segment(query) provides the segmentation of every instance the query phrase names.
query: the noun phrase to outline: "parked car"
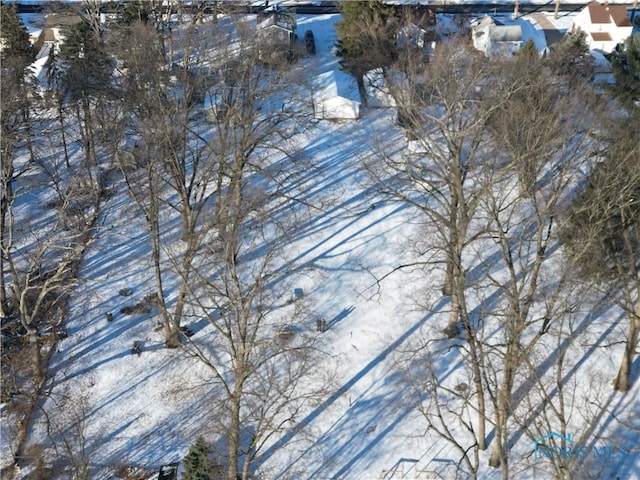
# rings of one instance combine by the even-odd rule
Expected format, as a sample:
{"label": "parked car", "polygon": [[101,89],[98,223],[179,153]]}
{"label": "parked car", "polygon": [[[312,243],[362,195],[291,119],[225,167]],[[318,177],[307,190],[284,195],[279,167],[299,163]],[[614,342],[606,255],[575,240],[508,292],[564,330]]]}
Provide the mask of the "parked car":
{"label": "parked car", "polygon": [[310,30],[306,30],[304,37],[305,46],[307,54],[314,55],[316,52],[315,41],[313,32]]}

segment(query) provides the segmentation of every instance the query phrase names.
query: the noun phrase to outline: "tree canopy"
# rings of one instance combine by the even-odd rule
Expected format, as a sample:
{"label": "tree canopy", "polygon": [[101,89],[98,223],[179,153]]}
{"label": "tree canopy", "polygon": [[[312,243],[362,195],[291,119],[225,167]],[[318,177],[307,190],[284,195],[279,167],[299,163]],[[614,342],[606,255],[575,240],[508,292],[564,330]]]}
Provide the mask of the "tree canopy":
{"label": "tree canopy", "polygon": [[335,25],[338,38],[338,52],[342,59],[342,68],[358,76],[369,70],[389,63],[394,55],[394,41],[390,26],[394,11],[393,7],[383,4],[380,0],[366,1],[359,0],[340,2],[340,9],[342,20]]}
{"label": "tree canopy", "polygon": [[625,103],[631,103],[640,101],[640,32],[627,39],[623,45],[617,49],[612,58],[612,65],[613,71],[616,81],[615,91],[617,96]]}
{"label": "tree canopy", "polygon": [[0,34],[0,38],[2,38],[2,44],[1,55],[4,65],[6,60],[11,58],[20,60],[23,68],[35,59],[35,51],[30,42],[28,32],[17,13],[15,4],[6,4],[4,3],[0,5],[1,22],[2,28]]}

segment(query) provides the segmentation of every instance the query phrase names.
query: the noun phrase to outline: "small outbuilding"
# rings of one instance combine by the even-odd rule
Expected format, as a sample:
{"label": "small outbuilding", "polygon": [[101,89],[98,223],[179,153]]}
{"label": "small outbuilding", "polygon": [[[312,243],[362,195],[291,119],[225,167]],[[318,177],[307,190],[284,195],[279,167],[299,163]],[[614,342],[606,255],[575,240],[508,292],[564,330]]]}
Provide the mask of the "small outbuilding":
{"label": "small outbuilding", "polygon": [[265,60],[282,59],[291,59],[295,35],[296,23],[295,16],[285,11],[276,10],[259,19],[257,25],[257,35],[259,42],[259,54],[261,59]]}
{"label": "small outbuilding", "polygon": [[320,74],[314,78],[313,87],[313,93],[314,115],[316,119],[345,120],[351,120],[359,118],[360,114],[360,107],[362,102],[358,86],[355,78],[343,72],[337,70],[333,70]]}

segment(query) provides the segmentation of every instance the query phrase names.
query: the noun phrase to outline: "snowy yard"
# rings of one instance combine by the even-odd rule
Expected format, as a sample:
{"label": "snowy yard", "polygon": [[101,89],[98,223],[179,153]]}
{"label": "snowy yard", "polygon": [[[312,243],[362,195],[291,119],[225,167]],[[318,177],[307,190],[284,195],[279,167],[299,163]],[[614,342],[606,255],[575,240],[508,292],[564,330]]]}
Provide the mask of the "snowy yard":
{"label": "snowy yard", "polygon": [[[316,332],[316,318],[326,319],[328,329],[319,336],[320,348],[328,354],[315,368],[331,376],[332,392],[305,407],[257,457],[257,479],[342,480],[457,478],[460,453],[430,429],[418,407],[422,404],[415,381],[426,368],[413,353],[427,345],[435,345],[433,365],[442,381],[452,388],[464,389],[471,379],[458,342],[444,338],[441,331],[447,324],[449,300],[441,294],[442,271],[413,268],[392,270],[422,259],[406,241],[425,235],[425,228],[414,209],[379,194],[365,169],[382,147],[400,157],[406,153],[405,133],[396,123],[396,110],[360,108],[360,120],[344,122],[319,121],[290,139],[300,161],[310,165],[304,176],[292,179],[289,193],[311,207],[295,231],[288,232],[290,240],[280,260],[288,273],[279,279],[292,296],[302,296],[310,309],[297,325],[304,332]],[[86,253],[79,272],[80,282],[71,297],[66,326],[69,337],[59,341],[50,361],[46,391],[29,432],[29,445],[51,449],[49,434],[63,432],[89,454],[94,480],[113,478],[114,465],[139,466],[156,470],[162,465],[181,461],[197,437],[214,433],[217,420],[208,405],[215,389],[208,369],[186,349],[166,350],[156,310],[126,316],[120,309],[140,302],[155,289],[146,224],[116,172],[112,172],[113,194],[103,203],[97,239]],[[617,370],[622,346],[613,344],[625,334],[620,312],[610,305],[582,304],[572,315],[572,330],[580,333],[563,380],[571,388],[574,411],[569,427],[589,429],[588,446],[617,445],[632,452],[602,466],[603,478],[640,478],[639,429],[640,381],[636,377],[632,390],[623,396],[613,393],[609,385]],[[308,78],[340,67],[335,52],[337,15],[298,16],[297,31],[313,30],[317,54],[302,58],[297,66]],[[530,432],[522,428],[514,437],[510,452],[513,478],[547,478],[542,458],[537,469]],[[505,16],[502,23],[516,22],[522,26],[525,41],[532,38],[540,52],[547,47],[543,31],[528,16],[513,20]],[[547,357],[535,359],[542,367],[541,375],[553,373],[558,346],[551,337],[543,347]],[[196,342],[211,334],[212,326],[203,318],[186,321]],[[479,290],[471,301],[481,318],[484,306],[498,301],[499,293]],[[479,479],[499,479],[502,473],[486,466],[490,450],[481,453]],[[179,220],[164,218],[163,231],[179,238]],[[3,467],[11,464],[6,428],[3,424]],[[178,281],[165,287],[174,303]],[[569,29],[566,16],[555,23],[560,30]],[[532,418],[545,408],[542,401],[529,412]],[[31,473],[27,467],[14,478],[28,479]],[[141,346],[140,356],[131,352],[134,341]],[[470,274],[483,275],[483,267],[476,265]],[[451,20],[444,16],[438,20],[446,28]],[[640,372],[640,358],[636,358],[633,369]],[[489,258],[487,251],[478,253],[477,258]],[[622,429],[616,419],[633,427]],[[76,419],[84,418],[79,432]],[[289,207],[280,205],[274,215]],[[273,164],[285,159],[269,158]]]}

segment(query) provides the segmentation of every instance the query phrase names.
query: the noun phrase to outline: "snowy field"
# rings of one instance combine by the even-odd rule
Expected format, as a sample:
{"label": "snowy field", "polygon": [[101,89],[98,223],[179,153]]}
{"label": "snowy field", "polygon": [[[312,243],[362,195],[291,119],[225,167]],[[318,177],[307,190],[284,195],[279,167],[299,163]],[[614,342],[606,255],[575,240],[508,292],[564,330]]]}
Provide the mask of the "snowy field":
{"label": "snowy field", "polygon": [[[287,250],[288,267],[297,273],[287,281],[303,291],[313,313],[300,327],[312,332],[317,316],[327,319],[329,327],[320,340],[330,358],[317,368],[335,372],[335,391],[296,418],[290,429],[259,455],[258,470],[262,479],[351,480],[455,478],[459,453],[430,430],[418,408],[419,399],[408,381],[421,371],[408,360],[413,349],[439,334],[447,322],[447,300],[438,293],[442,279],[417,270],[399,270],[377,285],[375,281],[398,266],[416,260],[405,240],[421,233],[415,212],[402,204],[379,199],[362,166],[374,157],[381,143],[396,146],[400,155],[406,144],[403,131],[395,125],[395,111],[385,109],[363,110],[361,120],[343,123],[319,122],[292,139],[304,160],[313,166],[294,189],[317,208],[301,230],[293,232]],[[43,413],[50,414],[53,425],[63,431],[79,416],[84,416],[83,446],[90,455],[95,480],[112,478],[114,464],[156,468],[182,459],[197,436],[206,436],[215,422],[207,408],[207,370],[184,350],[165,350],[163,333],[156,328],[157,318],[148,315],[120,316],[124,300],[117,292],[128,287],[136,300],[155,289],[144,224],[121,183],[115,183],[114,195],[104,204],[98,239],[87,253],[80,271],[81,282],[71,300],[67,325],[69,336],[58,343],[50,363],[50,378],[45,388],[49,393],[43,401],[29,433],[30,445],[49,445]],[[591,423],[590,443],[625,445],[631,452],[614,464],[604,465],[602,478],[640,479],[639,430],[620,430],[615,418],[640,428],[640,380],[626,396],[613,395],[609,383],[617,371],[622,345],[600,348],[625,335],[622,325],[611,320],[620,314],[612,308],[585,304],[576,315],[581,344],[575,349],[583,357],[573,362],[566,379],[580,398],[590,398],[608,406],[594,419],[585,410],[573,416],[579,427],[581,415]],[[318,54],[301,60],[301,66],[310,76],[338,68],[335,51],[337,15],[298,16],[298,31],[313,30]],[[546,478],[544,467],[517,472],[520,459],[530,461],[534,447],[525,433],[518,435],[510,452],[517,478]],[[455,347],[436,359],[442,376],[456,386],[468,381],[468,373]],[[547,46],[542,30],[527,16],[512,21],[507,15],[498,17],[503,23],[516,22],[523,26],[524,40],[533,39],[540,52]],[[499,479],[500,471],[487,468],[488,451],[481,454],[479,479]],[[193,322],[194,340],[207,335],[209,327],[205,322]],[[563,14],[557,21],[548,16],[560,30],[567,31],[571,18]],[[139,357],[130,354],[132,341],[142,342],[143,352]],[[11,462],[3,432],[3,467]],[[437,19],[442,28],[453,27],[448,16]],[[169,222],[163,228],[177,231],[180,226]],[[114,312],[114,322],[106,322],[105,313]],[[548,360],[552,362],[555,346],[550,343]],[[26,468],[17,478],[30,478]],[[635,360],[633,370],[640,370],[640,359]],[[589,407],[576,404],[576,410]]]}

